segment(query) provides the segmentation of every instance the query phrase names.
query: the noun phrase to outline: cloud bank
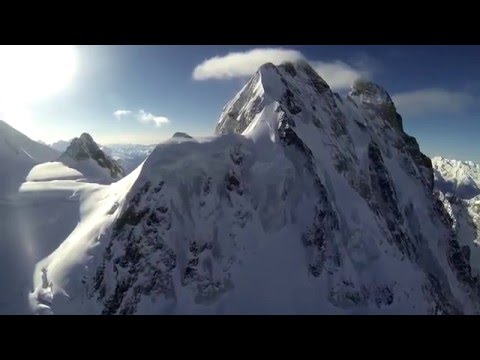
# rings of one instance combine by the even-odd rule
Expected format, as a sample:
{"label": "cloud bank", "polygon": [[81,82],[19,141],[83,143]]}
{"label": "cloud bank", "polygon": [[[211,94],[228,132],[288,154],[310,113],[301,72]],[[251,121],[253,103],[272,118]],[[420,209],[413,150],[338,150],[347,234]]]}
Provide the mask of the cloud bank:
{"label": "cloud bank", "polygon": [[142,123],[147,124],[152,124],[158,127],[170,123],[170,121],[167,117],[154,115],[154,114],[141,110],[134,112],[130,110],[116,110],[113,114],[116,118],[120,120],[124,118],[132,119],[132,118]]}
{"label": "cloud bank", "polygon": [[349,88],[354,81],[360,77],[369,77],[371,73],[367,68],[354,67],[341,61],[326,62],[320,61],[311,61],[306,59],[304,55],[300,52],[295,50],[280,48],[259,48],[243,52],[233,52],[223,56],[216,56],[206,60],[196,66],[193,72],[193,79],[200,81],[212,79],[216,80],[249,77],[253,75],[258,68],[265,63],[270,62],[277,65],[287,61],[294,61],[302,59],[308,61],[324,80],[334,89],[342,89]]}
{"label": "cloud bank", "polygon": [[252,75],[262,65],[268,62],[271,62],[277,65],[283,62],[299,60],[304,58],[302,54],[298,51],[279,48],[267,48],[263,49],[255,49],[244,52],[233,52],[223,56],[216,56],[206,60],[197,66],[193,72],[193,78],[196,80],[221,79],[229,79],[239,77],[247,77]]}
{"label": "cloud bank", "polygon": [[355,69],[351,66],[341,61],[327,62],[315,61],[317,62],[311,62],[312,66],[319,75],[329,84],[331,88],[336,89],[343,89],[348,88],[352,85],[354,81],[361,77],[365,78],[369,78],[371,74],[367,69],[359,70],[361,69]]}
{"label": "cloud bank", "polygon": [[393,95],[392,98],[399,112],[403,115],[411,116],[443,112],[454,113],[458,113],[467,109],[475,100],[473,96],[467,93],[447,90],[438,88],[433,88],[431,89],[424,89],[401,93]]}

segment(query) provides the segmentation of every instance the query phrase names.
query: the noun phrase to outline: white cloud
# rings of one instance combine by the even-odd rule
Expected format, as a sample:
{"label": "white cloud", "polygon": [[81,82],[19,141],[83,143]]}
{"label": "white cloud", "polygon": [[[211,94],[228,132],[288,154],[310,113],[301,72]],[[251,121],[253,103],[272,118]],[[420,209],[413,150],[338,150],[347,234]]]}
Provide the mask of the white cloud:
{"label": "white cloud", "polygon": [[[279,48],[258,48],[244,52],[236,52],[230,53],[224,56],[216,56],[206,60],[194,68],[193,75],[194,80],[222,79],[226,79],[247,77],[253,75],[258,68],[265,63],[270,62],[277,65],[287,61],[306,60],[304,56],[301,52],[295,50]],[[309,61],[312,66],[329,85],[335,89],[344,89],[350,87],[354,80],[360,77],[369,77],[370,73],[367,69],[356,68],[341,61],[326,62],[320,61]]]}
{"label": "white cloud", "polygon": [[395,94],[392,98],[399,112],[403,115],[411,116],[432,113],[446,112],[451,113],[461,112],[474,102],[474,97],[468,93],[452,91],[438,88],[433,88],[431,89],[424,89]]}
{"label": "white cloud", "polygon": [[242,52],[233,52],[223,56],[216,56],[206,60],[197,66],[193,72],[193,78],[196,80],[219,79],[229,79],[237,77],[247,77],[251,75],[262,65],[268,62],[272,62],[276,65],[286,61],[293,61],[303,59],[303,55],[299,51],[279,48],[260,48]]}
{"label": "white cloud", "polygon": [[131,115],[132,111],[128,110],[118,110],[114,112],[113,115],[119,119],[120,119],[125,116]]}
{"label": "white cloud", "polygon": [[361,77],[366,78],[370,78],[370,72],[366,70],[359,70],[355,69],[351,66],[341,61],[327,62],[315,61],[310,63],[318,74],[329,84],[331,88],[336,89],[342,89],[349,88],[353,83],[357,79]]}
{"label": "white cloud", "polygon": [[147,123],[154,123],[157,127],[170,122],[168,118],[161,116],[157,116],[150,113],[146,113],[144,110],[140,110],[137,116],[137,118],[140,122]]}
{"label": "white cloud", "polygon": [[162,125],[170,123],[169,119],[163,116],[158,116],[151,113],[146,112],[143,110],[141,110],[134,112],[130,110],[116,110],[113,114],[117,119],[128,118],[133,118],[142,123],[149,124],[149,123],[153,124],[158,127]]}

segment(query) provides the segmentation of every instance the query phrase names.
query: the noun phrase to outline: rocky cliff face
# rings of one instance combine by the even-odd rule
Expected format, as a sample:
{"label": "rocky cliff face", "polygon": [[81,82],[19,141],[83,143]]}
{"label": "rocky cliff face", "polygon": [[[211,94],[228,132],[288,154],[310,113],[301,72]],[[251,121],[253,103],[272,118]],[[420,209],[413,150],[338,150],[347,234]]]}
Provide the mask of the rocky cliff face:
{"label": "rocky cliff face", "polygon": [[[68,305],[51,307],[58,314],[72,308],[106,314],[163,313],[334,313],[349,314],[390,313],[453,314],[478,312],[479,282],[471,268],[469,254],[461,245],[441,196],[433,191],[433,172],[430,160],[421,153],[417,141],[403,131],[401,119],[388,93],[378,85],[365,81],[355,83],[346,99],[332,92],[327,83],[305,61],[280,65],[264,64],[224,109],[215,131],[219,136],[202,142],[195,139],[160,144],[147,159],[131,186],[110,227],[99,235],[99,245],[92,249],[88,262],[79,269],[83,285],[71,282],[64,290],[70,297]],[[49,271],[51,281],[62,283],[69,274],[60,271],[52,260]]]}
{"label": "rocky cliff face", "polygon": [[60,156],[59,160],[69,166],[75,168],[80,167],[82,173],[85,172],[87,176],[92,176],[96,178],[105,178],[111,180],[118,180],[124,176],[124,172],[122,168],[119,164],[104,153],[90,135],[84,132],[79,138],[74,138],[63,154]]}

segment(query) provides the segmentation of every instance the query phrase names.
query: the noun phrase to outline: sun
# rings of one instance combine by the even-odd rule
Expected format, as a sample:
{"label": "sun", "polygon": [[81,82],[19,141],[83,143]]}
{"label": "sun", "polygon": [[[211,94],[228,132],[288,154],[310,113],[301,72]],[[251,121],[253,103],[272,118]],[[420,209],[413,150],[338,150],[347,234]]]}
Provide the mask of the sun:
{"label": "sun", "polygon": [[35,118],[32,107],[37,104],[60,93],[70,85],[77,70],[77,49],[71,45],[0,45],[0,120],[5,120],[18,130],[35,139],[46,136],[42,132],[42,127]]}
{"label": "sun", "polygon": [[69,45],[2,45],[0,48],[0,107],[9,107],[28,106],[50,97],[60,92],[70,84],[74,76],[77,65],[77,56],[75,46]]}

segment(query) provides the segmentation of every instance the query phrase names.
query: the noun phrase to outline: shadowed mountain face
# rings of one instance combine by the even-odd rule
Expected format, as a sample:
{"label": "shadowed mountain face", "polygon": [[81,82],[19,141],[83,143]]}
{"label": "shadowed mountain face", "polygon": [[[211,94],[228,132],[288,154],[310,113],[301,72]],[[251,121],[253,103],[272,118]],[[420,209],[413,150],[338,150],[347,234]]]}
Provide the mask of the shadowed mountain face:
{"label": "shadowed mountain face", "polygon": [[186,133],[182,132],[177,132],[171,137],[176,138],[184,138],[191,139],[192,137]]}
{"label": "shadowed mountain face", "polygon": [[119,179],[124,176],[124,171],[119,164],[104,153],[89,134],[84,133],[78,138],[73,139],[68,147],[59,159],[62,163],[79,171],[84,174],[89,178],[95,179],[103,182],[106,181],[114,181]]}
{"label": "shadowed mountain face", "polygon": [[[84,254],[75,246],[75,251],[61,248],[43,263],[53,284],[62,284],[68,299],[57,290],[50,305],[53,313],[154,314],[198,313],[243,314],[377,314],[445,314],[478,313],[480,286],[470,264],[470,254],[460,242],[442,195],[433,192],[434,178],[431,160],[420,152],[417,141],[403,131],[402,122],[388,93],[379,85],[365,81],[356,82],[346,99],[332,92],[327,83],[305,62],[263,65],[224,109],[215,130],[219,136],[201,140],[182,136],[182,140],[168,141],[158,145],[139,169],[110,187],[101,198],[113,201],[94,221],[80,224],[81,231],[74,237],[78,244],[96,244]],[[37,291],[42,290],[42,282],[36,281]],[[85,157],[79,150],[73,157]]]}

